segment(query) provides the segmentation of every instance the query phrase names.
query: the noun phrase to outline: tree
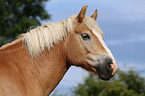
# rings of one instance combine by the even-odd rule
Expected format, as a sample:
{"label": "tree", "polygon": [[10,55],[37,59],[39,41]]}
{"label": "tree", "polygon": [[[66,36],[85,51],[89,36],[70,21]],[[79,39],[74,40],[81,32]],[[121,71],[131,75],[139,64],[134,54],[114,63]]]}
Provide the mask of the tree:
{"label": "tree", "polygon": [[43,20],[49,19],[50,17],[50,16],[44,8],[44,4],[49,0],[0,0],[0,21],[1,19],[0,26],[0,47],[3,44],[7,43],[13,40],[20,34],[24,32],[27,32],[27,29],[31,26],[36,26],[40,25],[40,21]]}
{"label": "tree", "polygon": [[118,69],[118,74],[114,77],[113,78],[113,79],[108,82],[103,81],[99,80],[96,76],[90,74],[89,76],[85,78],[84,82],[80,84],[78,84],[78,86],[73,88],[72,91],[72,96],[145,96],[145,78],[139,76],[139,74],[132,70],[128,71],[127,73],[122,71],[119,71]]}

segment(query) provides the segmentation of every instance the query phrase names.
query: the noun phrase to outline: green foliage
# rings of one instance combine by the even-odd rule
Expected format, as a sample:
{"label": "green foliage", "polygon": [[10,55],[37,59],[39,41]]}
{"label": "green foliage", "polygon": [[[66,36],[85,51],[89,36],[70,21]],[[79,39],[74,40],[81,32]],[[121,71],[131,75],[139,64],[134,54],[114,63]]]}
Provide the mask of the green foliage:
{"label": "green foliage", "polygon": [[130,70],[130,71],[126,73],[127,72],[119,71],[118,69],[118,72],[115,77],[112,78],[109,82],[107,81],[103,81],[99,80],[96,76],[90,74],[89,76],[85,78],[84,82],[82,84],[78,84],[78,86],[73,88],[72,91],[72,96],[145,96],[145,78],[139,76],[139,74],[134,71]]}
{"label": "green foliage", "polygon": [[36,26],[40,25],[40,20],[45,20],[50,18],[50,16],[44,8],[44,4],[49,0],[0,0],[0,21],[1,19],[0,26],[0,46],[15,39],[19,34],[26,32],[29,27],[32,26]]}
{"label": "green foliage", "polygon": [[135,92],[141,94],[139,93],[143,93],[145,96],[145,79],[139,76],[139,74],[131,70],[132,71],[127,72],[129,73],[127,74],[123,72],[120,72],[119,75],[120,76],[119,80],[122,82],[124,82],[128,89],[134,90]]}

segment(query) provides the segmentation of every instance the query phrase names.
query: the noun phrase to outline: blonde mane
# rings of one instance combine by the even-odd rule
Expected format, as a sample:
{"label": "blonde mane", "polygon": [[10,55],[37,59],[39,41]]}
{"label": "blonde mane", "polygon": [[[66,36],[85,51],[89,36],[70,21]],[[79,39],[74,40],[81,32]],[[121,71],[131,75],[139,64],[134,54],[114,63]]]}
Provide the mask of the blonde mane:
{"label": "blonde mane", "polygon": [[34,57],[43,52],[45,48],[48,50],[53,47],[53,45],[58,43],[64,39],[62,38],[65,38],[73,29],[73,23],[76,16],[75,17],[74,15],[70,17],[65,20],[61,20],[60,22],[52,23],[46,23],[36,28],[31,30],[25,34],[24,33],[23,41],[27,47],[27,48],[29,52],[30,56]]}
{"label": "blonde mane", "polygon": [[[69,35],[73,29],[74,25],[74,21],[77,16],[78,15],[74,15],[64,20],[59,21],[61,22],[51,23],[45,23],[40,26],[37,27],[33,29],[30,29],[26,34],[22,34],[21,39],[22,37],[23,44],[25,44],[29,53],[29,54],[31,57],[35,57],[43,52],[45,48],[46,49],[48,50],[53,47],[53,45],[57,44],[63,40],[67,35],[68,37],[68,33]],[[98,32],[102,34],[102,32],[100,28],[98,26],[95,20],[87,16],[86,15],[83,21],[84,24],[91,30],[95,30],[95,32]],[[15,43],[17,43],[13,41],[12,43],[8,44],[5,45],[0,48],[1,49],[3,49],[14,44]],[[17,39],[16,41],[18,41]]]}

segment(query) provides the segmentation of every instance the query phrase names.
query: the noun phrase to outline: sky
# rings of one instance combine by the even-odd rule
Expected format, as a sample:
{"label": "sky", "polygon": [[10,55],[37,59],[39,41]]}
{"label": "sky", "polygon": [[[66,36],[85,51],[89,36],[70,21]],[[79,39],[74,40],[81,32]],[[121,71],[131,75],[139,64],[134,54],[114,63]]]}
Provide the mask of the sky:
{"label": "sky", "polygon": [[[119,68],[125,71],[131,68],[138,72],[143,76],[145,76],[145,24],[145,0],[75,0],[51,0],[45,4],[45,8],[51,16],[51,20],[43,21],[42,22],[42,23],[47,22],[58,22],[80,12],[81,8],[85,5],[88,5],[87,14],[89,16],[91,16],[95,10],[96,9],[98,9],[98,15],[97,22],[102,30],[104,34],[104,40],[106,44],[112,52],[118,64]],[[88,74],[89,73],[80,68],[76,67],[71,67],[65,75],[63,79],[62,79],[60,83],[54,91],[58,90],[58,93],[62,94],[69,93],[71,88],[75,86],[79,83],[83,82],[83,80]]]}

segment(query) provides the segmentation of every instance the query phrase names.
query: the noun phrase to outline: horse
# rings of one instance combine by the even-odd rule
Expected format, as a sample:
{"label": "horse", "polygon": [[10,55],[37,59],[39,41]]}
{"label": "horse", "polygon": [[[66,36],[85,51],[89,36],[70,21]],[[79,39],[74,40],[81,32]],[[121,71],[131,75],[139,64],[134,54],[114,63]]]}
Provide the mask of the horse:
{"label": "horse", "polygon": [[111,52],[104,42],[103,37],[103,33],[96,22],[97,16],[97,8],[91,17],[87,16],[86,12],[88,5],[84,5],[78,15],[74,15],[64,20],[54,23],[45,23],[35,28],[28,30],[28,32],[24,34],[20,34],[22,35],[14,41],[5,45],[0,48],[0,95],[3,96],[48,96],[60,82],[64,75],[71,66],[75,66],[80,67],[98,76],[102,80],[108,80],[113,77],[116,72],[117,68],[117,64]]}

